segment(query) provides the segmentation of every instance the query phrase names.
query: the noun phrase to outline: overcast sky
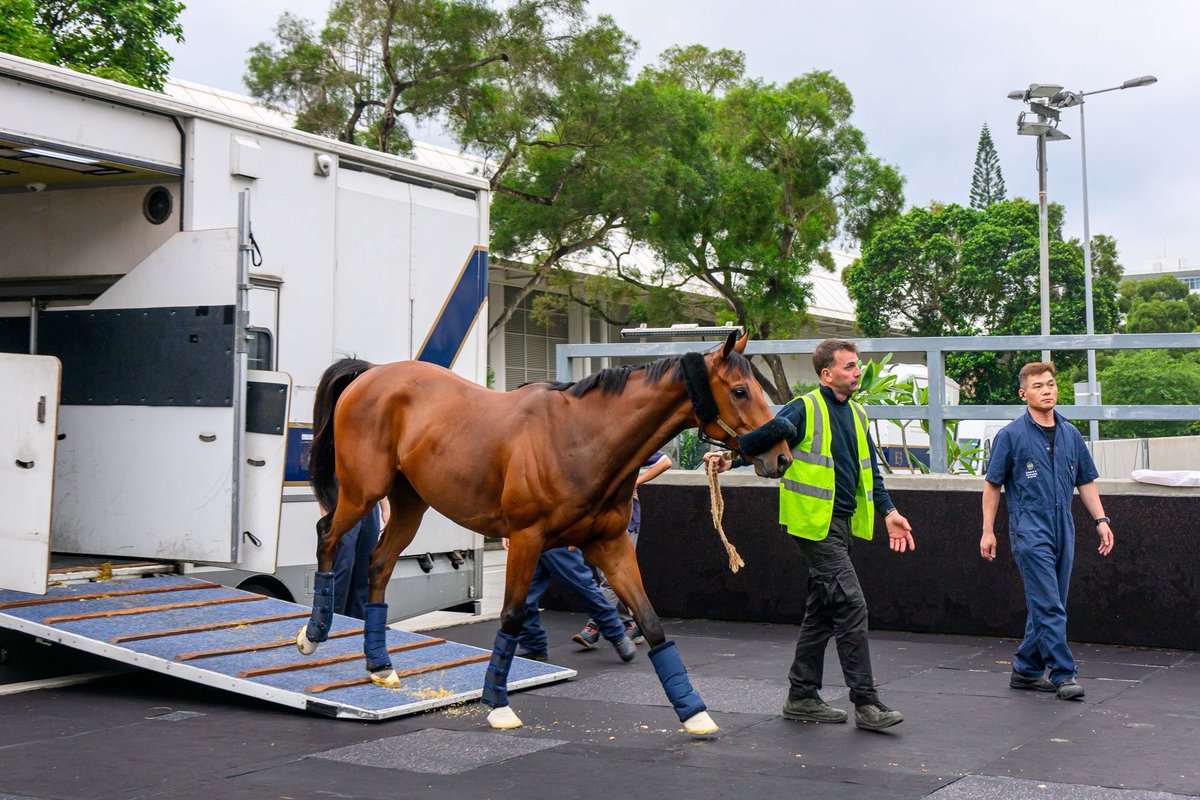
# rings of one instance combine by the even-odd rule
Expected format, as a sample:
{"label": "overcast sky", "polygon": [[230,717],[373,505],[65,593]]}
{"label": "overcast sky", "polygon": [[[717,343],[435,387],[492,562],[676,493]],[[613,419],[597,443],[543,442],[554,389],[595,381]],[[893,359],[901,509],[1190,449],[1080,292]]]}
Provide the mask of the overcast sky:
{"label": "overcast sky", "polygon": [[[1035,139],[1015,135],[1015,120],[1022,105],[1006,98],[1008,92],[1033,82],[1058,83],[1082,91],[1106,88],[1147,73],[1159,78],[1157,85],[1098,95],[1087,102],[1087,137],[1091,232],[1115,235],[1127,273],[1136,271],[1151,258],[1184,259],[1189,266],[1200,264],[1200,158],[1196,157],[1200,132],[1200,3],[1189,0],[1147,0],[1137,3],[1102,0],[1011,0],[983,3],[954,0],[837,0],[777,2],[762,0],[592,0],[592,14],[607,14],[640,43],[636,66],[653,61],[665,47],[695,43],[744,51],[749,75],[780,83],[814,69],[828,69],[849,86],[855,100],[854,123],[865,132],[872,152],[899,167],[906,180],[907,203],[968,202],[975,147],[983,122],[991,127],[1009,194],[1036,200]],[[329,0],[191,0],[182,18],[187,44],[173,46],[173,76],[240,93],[247,49],[270,37],[275,20],[285,10],[323,23]],[[1078,109],[1066,110],[1060,126],[1073,140],[1049,143],[1049,200],[1065,205],[1068,236],[1083,236]],[[436,132],[417,130],[416,138],[435,138]]]}

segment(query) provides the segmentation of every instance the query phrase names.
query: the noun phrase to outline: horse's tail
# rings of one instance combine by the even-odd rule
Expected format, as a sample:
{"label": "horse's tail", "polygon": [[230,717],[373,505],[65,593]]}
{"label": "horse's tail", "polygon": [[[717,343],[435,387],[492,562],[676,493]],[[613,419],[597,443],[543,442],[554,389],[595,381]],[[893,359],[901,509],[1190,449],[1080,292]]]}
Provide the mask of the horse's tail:
{"label": "horse's tail", "polygon": [[347,358],[335,362],[326,369],[319,381],[315,396],[313,414],[313,438],[309,454],[308,470],[310,483],[319,502],[326,512],[332,512],[336,506],[338,496],[335,469],[335,452],[333,414],[338,399],[348,385],[361,374],[374,365],[361,359]]}

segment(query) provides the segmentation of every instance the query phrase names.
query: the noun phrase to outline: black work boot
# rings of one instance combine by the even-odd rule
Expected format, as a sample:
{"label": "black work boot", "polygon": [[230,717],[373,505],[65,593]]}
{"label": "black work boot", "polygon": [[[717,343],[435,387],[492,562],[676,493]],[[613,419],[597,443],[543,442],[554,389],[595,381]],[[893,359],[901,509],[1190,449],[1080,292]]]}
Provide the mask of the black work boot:
{"label": "black work boot", "polygon": [[832,708],[819,697],[805,698],[795,698],[789,697],[782,709],[782,715],[787,719],[824,723],[843,723],[847,721],[848,715],[844,710]]}
{"label": "black work boot", "polygon": [[1056,692],[1059,699],[1068,700],[1080,700],[1085,696],[1085,692],[1082,686],[1077,683],[1076,679],[1072,677],[1061,682],[1056,688]]}
{"label": "black work boot", "polygon": [[1055,692],[1057,688],[1048,678],[1041,676],[1034,678],[1024,676],[1014,671],[1010,676],[1009,688],[1024,690],[1029,690],[1043,692]]}
{"label": "black work boot", "polygon": [[880,703],[874,703],[856,706],[855,716],[857,728],[872,731],[879,731],[903,722],[903,717],[899,712],[892,710]]}

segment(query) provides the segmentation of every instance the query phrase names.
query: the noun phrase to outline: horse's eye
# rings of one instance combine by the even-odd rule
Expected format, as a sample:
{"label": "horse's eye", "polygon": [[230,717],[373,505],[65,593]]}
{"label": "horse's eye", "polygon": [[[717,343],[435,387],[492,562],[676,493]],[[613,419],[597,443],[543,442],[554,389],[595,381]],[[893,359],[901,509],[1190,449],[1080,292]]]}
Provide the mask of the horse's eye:
{"label": "horse's eye", "polygon": [[732,390],[732,395],[737,399],[746,399],[748,396],[748,391],[743,387],[738,387]]}

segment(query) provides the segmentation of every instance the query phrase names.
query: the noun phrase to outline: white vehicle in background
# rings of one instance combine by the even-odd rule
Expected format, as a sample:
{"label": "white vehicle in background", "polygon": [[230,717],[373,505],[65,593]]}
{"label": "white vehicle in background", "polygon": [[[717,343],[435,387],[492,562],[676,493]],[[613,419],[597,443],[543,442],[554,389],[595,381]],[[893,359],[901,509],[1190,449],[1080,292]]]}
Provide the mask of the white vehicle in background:
{"label": "white vehicle in background", "polygon": [[[11,506],[0,526],[0,588],[45,593],[52,551],[59,566],[78,561],[86,572],[101,560],[136,571],[129,561],[168,562],[226,583],[310,603],[318,507],[305,478],[314,386],[328,363],[349,354],[377,363],[416,358],[441,364],[480,384],[486,379],[487,182],[0,53],[0,398],[6,423],[0,434],[0,490]],[[482,588],[481,539],[430,511],[416,539],[400,558],[387,597],[392,619],[478,602]]]}

